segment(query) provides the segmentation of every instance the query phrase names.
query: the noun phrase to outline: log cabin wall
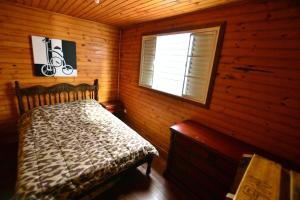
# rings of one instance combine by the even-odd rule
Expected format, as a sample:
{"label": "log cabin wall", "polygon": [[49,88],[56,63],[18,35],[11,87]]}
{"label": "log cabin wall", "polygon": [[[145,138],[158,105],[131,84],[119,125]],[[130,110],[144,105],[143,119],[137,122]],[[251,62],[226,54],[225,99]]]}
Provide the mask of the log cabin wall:
{"label": "log cabin wall", "polygon": [[[119,29],[115,27],[58,14],[36,9],[20,6],[16,4],[4,3],[0,4],[0,131],[0,141],[10,139],[11,133],[15,133],[16,129],[16,122],[18,118],[18,111],[14,88],[14,81],[19,79],[21,87],[39,84],[48,86],[54,84],[65,82],[73,84],[78,84],[84,82],[92,84],[94,79],[98,78],[100,86],[100,101],[111,100],[117,98],[118,83]],[[63,39],[76,42],[78,76],[70,78],[38,77],[33,75],[33,61],[31,41],[30,36],[32,35],[47,36],[51,38]]]}
{"label": "log cabin wall", "polygon": [[[122,33],[120,81],[120,98],[124,103],[127,110],[126,119],[135,129],[159,147],[164,156],[168,150],[170,133],[169,128],[174,123],[187,119],[193,119],[212,128],[291,160],[300,165],[300,69],[300,3],[283,1],[249,1],[244,4],[235,4],[196,12],[166,19],[145,23],[125,28]],[[219,21],[227,22],[221,55],[209,110],[205,108],[138,86],[141,45],[141,36],[146,33],[204,24]]]}

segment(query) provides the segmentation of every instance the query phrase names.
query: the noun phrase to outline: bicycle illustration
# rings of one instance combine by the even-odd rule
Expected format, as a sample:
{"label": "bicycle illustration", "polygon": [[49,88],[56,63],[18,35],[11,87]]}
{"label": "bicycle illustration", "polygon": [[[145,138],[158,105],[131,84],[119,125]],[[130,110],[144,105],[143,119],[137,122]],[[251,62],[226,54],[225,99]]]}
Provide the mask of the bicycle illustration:
{"label": "bicycle illustration", "polygon": [[[62,67],[62,72],[66,75],[71,75],[73,71],[73,67],[71,65],[67,65],[63,56],[63,53],[61,47],[56,46],[55,45],[54,50],[49,49],[48,45],[51,41],[47,38],[46,38],[42,40],[45,44],[46,48],[46,52],[47,64],[45,64],[41,67],[41,71],[43,75],[48,76],[54,76],[58,67]],[[49,60],[49,55],[51,52],[52,56]]]}

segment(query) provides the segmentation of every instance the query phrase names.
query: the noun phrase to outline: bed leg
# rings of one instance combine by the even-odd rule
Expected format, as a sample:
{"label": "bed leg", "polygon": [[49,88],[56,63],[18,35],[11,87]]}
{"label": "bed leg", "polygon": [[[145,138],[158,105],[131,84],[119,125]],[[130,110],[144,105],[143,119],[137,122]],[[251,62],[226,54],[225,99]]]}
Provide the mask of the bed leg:
{"label": "bed leg", "polygon": [[149,178],[149,176],[151,172],[151,166],[153,158],[151,157],[150,157],[147,162],[147,167],[146,174]]}

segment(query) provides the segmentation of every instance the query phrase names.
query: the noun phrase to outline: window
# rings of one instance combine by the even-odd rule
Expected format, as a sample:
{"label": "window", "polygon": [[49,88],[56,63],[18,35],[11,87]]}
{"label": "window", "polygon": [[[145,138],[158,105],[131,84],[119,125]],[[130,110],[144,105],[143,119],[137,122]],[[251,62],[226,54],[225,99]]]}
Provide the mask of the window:
{"label": "window", "polygon": [[142,47],[140,69],[139,85],[194,101],[206,105],[209,94],[210,94],[209,89],[212,83],[213,77],[213,69],[217,62],[217,47],[220,42],[221,34],[220,34],[222,26],[219,25],[214,27],[191,30],[164,34],[160,34],[143,36],[142,41]]}

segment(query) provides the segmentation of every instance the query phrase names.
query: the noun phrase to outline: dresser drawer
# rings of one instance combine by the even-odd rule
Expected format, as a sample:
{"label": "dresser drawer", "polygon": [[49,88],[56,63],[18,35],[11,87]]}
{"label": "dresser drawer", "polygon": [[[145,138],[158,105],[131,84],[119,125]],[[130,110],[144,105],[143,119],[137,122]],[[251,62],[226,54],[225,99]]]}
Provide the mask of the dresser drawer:
{"label": "dresser drawer", "polygon": [[174,150],[174,154],[177,155],[172,159],[176,160],[180,159],[183,161],[181,162],[186,162],[190,165],[193,165],[197,170],[202,172],[215,179],[219,182],[226,186],[229,185],[231,185],[232,181],[232,176],[228,175],[229,174],[224,173],[209,162],[206,160],[201,158],[192,152],[188,153],[186,152],[182,152],[179,148],[175,148]]}
{"label": "dresser drawer", "polygon": [[170,172],[171,176],[175,178],[179,182],[187,188],[197,196],[200,197],[205,200],[210,199],[219,199],[222,197],[224,197],[229,188],[229,186],[225,186],[218,181],[209,176],[188,163],[182,157],[178,156],[172,163],[173,166]]}
{"label": "dresser drawer", "polygon": [[[192,165],[193,165],[199,170],[203,172],[213,178],[217,180],[224,185],[227,186],[231,185],[232,181],[232,177],[234,176],[235,171],[235,167],[232,167],[232,163],[226,159],[222,158],[216,153],[205,147],[200,145],[181,135],[177,135],[175,139],[174,154],[180,156]],[[228,168],[230,172],[233,171],[233,173],[227,173]]]}
{"label": "dresser drawer", "polygon": [[238,161],[232,160],[232,159],[220,156],[216,158],[215,164],[218,169],[224,173],[228,174],[228,176],[233,177],[235,174],[238,167]]}
{"label": "dresser drawer", "polygon": [[180,134],[176,134],[175,139],[175,148],[179,150],[177,151],[183,151],[180,153],[183,153],[187,155],[193,154],[196,156],[197,156],[202,159],[209,160],[214,160],[216,155],[213,153],[203,148],[203,146],[202,146],[188,138]]}

